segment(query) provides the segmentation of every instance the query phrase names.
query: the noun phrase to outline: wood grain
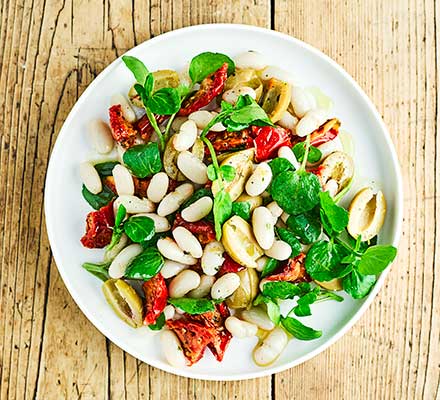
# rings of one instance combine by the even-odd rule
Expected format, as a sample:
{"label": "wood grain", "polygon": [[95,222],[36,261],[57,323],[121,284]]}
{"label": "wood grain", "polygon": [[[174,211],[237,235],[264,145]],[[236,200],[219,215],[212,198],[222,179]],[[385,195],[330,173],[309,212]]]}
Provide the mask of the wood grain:
{"label": "wood grain", "polygon": [[[440,5],[433,0],[346,1],[338,0],[264,0],[88,1],[2,0],[0,7],[0,379],[0,399],[268,399],[428,399],[439,398],[440,362],[440,284],[438,271],[440,219],[439,186],[440,143],[437,139],[439,58],[437,20],[440,16]],[[380,295],[358,324],[339,342],[311,361],[271,378],[229,383],[199,381],[173,376],[139,362],[108,341],[87,321],[64,287],[50,253],[42,210],[45,173],[51,149],[63,122],[79,95],[106,65],[128,49],[149,38],[179,27],[211,22],[236,22],[271,27],[295,36],[321,49],[349,71],[373,100],[389,128],[398,152],[405,184],[405,222],[398,258]]]}

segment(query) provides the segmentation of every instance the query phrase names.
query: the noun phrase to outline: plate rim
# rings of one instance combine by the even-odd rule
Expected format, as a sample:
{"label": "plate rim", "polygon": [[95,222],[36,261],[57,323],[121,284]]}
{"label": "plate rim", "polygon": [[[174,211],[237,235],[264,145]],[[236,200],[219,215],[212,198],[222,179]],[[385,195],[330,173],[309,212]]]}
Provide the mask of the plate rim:
{"label": "plate rim", "polygon": [[44,209],[47,233],[51,250],[57,267],[64,284],[78,307],[86,317],[103,335],[129,354],[147,364],[173,374],[184,377],[203,380],[232,381],[259,378],[281,372],[306,362],[325,350],[346,334],[359,320],[371,304],[382,287],[391,268],[391,264],[380,276],[375,286],[359,308],[349,320],[332,336],[314,350],[297,359],[279,366],[271,367],[260,371],[230,375],[205,375],[191,371],[191,368],[181,369],[172,366],[164,362],[153,360],[146,361],[139,358],[131,352],[118,344],[118,339],[113,337],[111,330],[98,321],[87,311],[87,307],[80,296],[70,284],[66,268],[58,267],[57,260],[61,259],[54,232],[54,223],[49,211],[54,200],[50,196],[54,171],[54,159],[53,155],[59,151],[61,140],[68,132],[66,127],[75,116],[80,105],[84,102],[88,95],[102,79],[116,68],[121,61],[122,55],[128,55],[150,42],[156,43],[190,31],[210,31],[220,28],[262,33],[277,39],[286,40],[312,53],[337,70],[351,85],[360,96],[379,125],[391,156],[392,163],[397,173],[396,189],[397,187],[396,216],[392,229],[393,235],[392,245],[398,247],[402,229],[403,217],[403,181],[400,166],[395,148],[388,130],[381,116],[373,103],[360,86],[348,72],[334,60],[320,50],[305,42],[290,35],[269,29],[246,24],[216,23],[194,25],[170,31],[147,40],[137,45],[115,59],[100,72],[88,86],[77,100],[63,123],[51,152],[46,174],[44,193]]}

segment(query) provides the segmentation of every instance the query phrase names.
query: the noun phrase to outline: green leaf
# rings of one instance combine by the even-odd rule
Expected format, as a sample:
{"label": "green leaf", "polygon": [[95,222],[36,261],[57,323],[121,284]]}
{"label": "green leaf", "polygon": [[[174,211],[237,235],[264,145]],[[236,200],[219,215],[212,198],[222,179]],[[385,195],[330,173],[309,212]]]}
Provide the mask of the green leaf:
{"label": "green leaf", "polygon": [[244,219],[245,220],[249,220],[251,216],[251,206],[249,202],[244,201],[242,202],[233,202],[232,205],[232,215],[237,215]]}
{"label": "green leaf", "polygon": [[305,266],[308,273],[313,279],[320,281],[328,281],[336,278],[340,278],[348,274],[353,269],[352,265],[342,264],[341,261],[346,255],[344,248],[341,245],[321,240],[314,243],[306,255]]}
{"label": "green leaf", "polygon": [[180,84],[176,89],[178,93],[180,98],[182,99],[186,97],[191,91],[191,89],[190,87],[183,84]]}
{"label": "green leaf", "polygon": [[115,219],[115,224],[113,228],[112,238],[110,243],[106,248],[107,251],[111,250],[116,244],[118,244],[124,231],[123,226],[121,225],[126,215],[126,208],[121,204],[118,208]]}
{"label": "green leaf", "polygon": [[153,93],[154,83],[154,77],[151,73],[146,77],[144,85],[145,95],[146,99],[150,98],[151,94]]}
{"label": "green leaf", "polygon": [[295,171],[295,168],[291,162],[285,158],[280,157],[276,157],[278,158],[275,158],[268,163],[271,168],[273,176],[275,176],[281,173],[281,172],[290,171]]}
{"label": "green leaf", "polygon": [[292,299],[296,296],[300,296],[307,293],[311,290],[310,284],[306,283],[294,284],[290,282],[282,281],[269,281],[264,284],[262,294],[267,297],[274,299],[278,299],[283,300],[288,299]]}
{"label": "green leaf", "polygon": [[131,216],[124,224],[124,230],[127,235],[133,242],[138,243],[149,240],[153,237],[155,233],[155,229],[154,222],[151,218],[144,216]]}
{"label": "green leaf", "polygon": [[297,239],[293,233],[286,229],[277,227],[276,231],[280,239],[289,244],[292,250],[291,254],[289,258],[291,258],[295,257],[301,253],[302,248],[301,244],[298,239]]}
{"label": "green leaf", "polygon": [[358,266],[358,270],[361,274],[366,275],[376,275],[381,273],[395,258],[397,254],[397,250],[394,246],[388,245],[374,245],[376,246],[369,247],[361,257],[360,262]]}
{"label": "green leaf", "polygon": [[271,321],[276,325],[280,324],[281,315],[280,311],[280,307],[277,302],[271,300],[266,303],[267,311],[267,313]]}
{"label": "green leaf", "polygon": [[345,292],[346,292],[355,299],[360,299],[365,297],[369,293],[376,282],[376,275],[363,275],[354,269],[351,273],[344,277],[342,281],[342,285]]}
{"label": "green leaf", "polygon": [[322,232],[321,223],[318,208],[313,209],[304,213],[296,215],[292,215],[287,219],[286,223],[291,232],[300,239],[302,243],[307,244],[313,243],[318,240]]}
{"label": "green leaf", "polygon": [[344,230],[348,224],[348,220],[349,216],[347,211],[343,208],[337,205],[331,197],[328,192],[322,192],[319,194],[320,198],[321,210],[320,212],[323,225],[329,235],[338,234]]}
{"label": "green leaf", "polygon": [[111,176],[112,174],[113,169],[115,166],[121,164],[117,161],[108,161],[110,162],[106,162],[95,164],[94,166],[100,176],[100,177],[104,177]]}
{"label": "green leaf", "polygon": [[156,331],[161,330],[165,324],[166,321],[164,313],[162,312],[156,320],[156,323],[154,324],[149,324],[148,326],[151,330]]}
{"label": "green leaf", "polygon": [[167,303],[171,304],[187,313],[192,315],[196,314],[200,314],[211,311],[215,311],[215,307],[213,301],[203,298],[187,298],[184,297],[180,298],[169,298]]}
{"label": "green leaf", "polygon": [[321,186],[318,179],[314,174],[303,171],[298,171],[294,172],[290,171],[286,171],[277,175],[273,180],[271,186],[271,193],[273,198],[284,211],[292,215],[300,214],[310,210],[318,204],[319,200],[319,194],[321,190]]}
{"label": "green leaf", "polygon": [[232,210],[232,201],[229,193],[224,190],[219,191],[214,198],[213,212],[216,236],[216,239],[219,240],[221,239],[222,231],[222,226],[225,221],[231,216]]}
{"label": "green leaf", "polygon": [[334,300],[338,302],[342,302],[344,299],[344,298],[331,291],[323,290],[321,290],[316,301],[317,302],[319,302],[329,300]]}
{"label": "green leaf", "polygon": [[153,277],[159,272],[162,267],[164,263],[164,259],[160,253],[157,249],[152,247],[147,249],[133,259],[127,268],[124,276],[128,278],[135,279],[149,280]]}
{"label": "green leaf", "polygon": [[217,179],[218,179],[217,172],[213,164],[210,164],[207,168],[207,175],[209,180],[214,181]]}
{"label": "green leaf", "polygon": [[103,207],[110,203],[116,196],[107,186],[103,185],[103,189],[100,193],[96,194],[91,193],[83,184],[82,190],[82,194],[84,198],[89,204],[93,209],[98,210]]}
{"label": "green leaf", "polygon": [[315,289],[308,293],[300,297],[297,301],[297,305],[293,309],[294,314],[297,316],[310,316],[311,312],[310,305],[314,303],[317,299],[319,288],[315,288]]}
{"label": "green leaf", "polygon": [[158,240],[167,236],[167,234],[166,232],[162,232],[160,233],[156,233],[151,239],[141,242],[140,244],[143,248],[144,249],[148,249],[148,248],[157,246],[157,244]]}
{"label": "green leaf", "polygon": [[181,101],[180,96],[176,89],[171,87],[160,89],[153,94],[147,101],[147,106],[152,113],[159,115],[171,115],[178,112],[181,105]]}
{"label": "green leaf", "polygon": [[208,76],[217,71],[224,63],[228,63],[228,74],[233,74],[235,71],[235,65],[233,61],[229,57],[225,55],[220,53],[204,52],[194,57],[191,61],[189,69],[189,75],[193,83],[199,83]]}
{"label": "green leaf", "polygon": [[111,262],[98,264],[85,262],[87,263],[82,263],[82,267],[95,276],[105,282],[109,279],[108,270],[111,263],[109,263]]}
{"label": "green leaf", "polygon": [[[309,153],[307,159],[307,161],[311,163],[315,163],[319,161],[321,159],[322,155],[321,151],[316,147],[310,145],[309,149]],[[305,146],[304,142],[300,142],[295,145],[292,149],[298,162],[302,162],[304,158],[305,150]]]}
{"label": "green leaf", "polygon": [[124,205],[120,204],[117,211],[115,218],[115,228],[119,227],[123,221],[126,215],[126,209]]}
{"label": "green leaf", "polygon": [[236,174],[236,170],[233,166],[229,165],[224,165],[220,167],[220,172],[221,170],[222,177],[225,181],[230,182],[234,180]]}
{"label": "green leaf", "polygon": [[139,84],[143,85],[149,72],[145,65],[138,58],[131,56],[123,56],[122,59],[125,64],[128,68],[133,74],[136,80]]}
{"label": "green leaf", "polygon": [[123,159],[124,163],[134,175],[140,178],[145,178],[161,171],[162,167],[162,163],[157,143],[153,142],[148,142],[150,143],[137,145],[130,148],[124,152]]}
{"label": "green leaf", "polygon": [[197,190],[196,190],[190,198],[181,206],[181,210],[182,210],[194,203],[201,198],[206,197],[213,197],[211,190],[207,188],[201,188]]}
{"label": "green leaf", "polygon": [[261,274],[261,278],[263,278],[269,275],[270,275],[278,268],[279,264],[278,260],[272,258],[268,258],[268,259],[263,269]]}
{"label": "green leaf", "polygon": [[295,337],[300,340],[311,340],[316,339],[322,336],[322,332],[306,326],[296,319],[292,317],[281,318],[281,323],[285,330]]}

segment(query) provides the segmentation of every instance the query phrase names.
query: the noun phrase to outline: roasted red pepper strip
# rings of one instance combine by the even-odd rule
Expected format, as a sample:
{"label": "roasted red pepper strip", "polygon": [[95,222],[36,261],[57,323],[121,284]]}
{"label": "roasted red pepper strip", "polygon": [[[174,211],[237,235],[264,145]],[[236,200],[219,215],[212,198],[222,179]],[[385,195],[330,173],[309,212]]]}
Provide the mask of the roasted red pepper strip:
{"label": "roasted red pepper strip", "polygon": [[[142,139],[148,142],[150,139],[151,135],[154,131],[154,129],[149,120],[147,116],[148,115],[143,115],[136,123],[136,127]],[[161,115],[154,115],[158,125],[162,124],[168,117],[169,116]]]}
{"label": "roasted red pepper strip", "polygon": [[[253,147],[253,140],[250,129],[246,129],[238,132],[227,132],[229,131],[215,132],[211,131],[207,134],[207,138],[212,144],[217,154],[228,151],[245,149]],[[205,151],[205,155],[210,155],[208,148],[206,146]]]}
{"label": "roasted red pepper strip", "polygon": [[133,124],[126,120],[123,115],[121,105],[118,104],[113,106],[109,110],[109,120],[113,138],[125,148],[133,147],[136,138],[137,132]]}
{"label": "roasted red pepper strip", "polygon": [[196,236],[201,244],[204,245],[215,240],[215,232],[213,224],[207,221],[200,221],[192,223],[184,221],[180,214],[181,213],[177,213],[174,221],[173,228],[174,230],[178,226],[183,226]]}
{"label": "roasted red pepper strip", "polygon": [[201,82],[200,89],[192,96],[184,101],[178,115],[181,116],[187,116],[192,113],[207,105],[218,95],[222,92],[227,76],[228,64],[224,63],[217,71],[207,77]]}
{"label": "roasted red pepper strip", "polygon": [[201,359],[205,350],[207,345],[213,341],[216,335],[216,328],[211,326],[207,326],[203,324],[184,319],[177,320],[169,320],[165,322],[168,328],[176,333],[181,343],[184,354],[188,361],[189,365],[192,365]]}
{"label": "roasted red pepper strip", "polygon": [[90,212],[86,218],[86,232],[81,239],[82,246],[89,248],[102,248],[110,243],[113,231],[114,222],[113,201],[96,211]]}
{"label": "roasted red pepper strip", "polygon": [[265,127],[252,126],[252,132],[255,137],[254,141],[254,145],[256,149],[255,158],[257,162],[264,161],[275,156],[278,149],[283,146],[287,146],[291,147],[291,136],[289,131],[285,129],[280,127],[276,127],[264,126]]}
{"label": "roasted red pepper strip", "polygon": [[225,260],[219,270],[218,274],[219,276],[223,275],[227,273],[235,273],[243,270],[247,268],[240,264],[235,261],[225,252],[223,256]]}
{"label": "roasted red pepper strip", "polygon": [[290,258],[287,263],[284,265],[279,273],[272,275],[266,278],[267,280],[272,281],[276,281],[301,282],[307,282],[311,281],[310,275],[308,275],[304,266],[305,254],[301,253],[294,258]]}
{"label": "roasted red pepper strip", "polygon": [[144,282],[142,287],[145,295],[145,307],[144,305],[145,313],[144,322],[146,325],[155,324],[157,319],[164,309],[167,304],[168,294],[168,290],[166,285],[165,280],[162,275],[159,273],[149,280]]}

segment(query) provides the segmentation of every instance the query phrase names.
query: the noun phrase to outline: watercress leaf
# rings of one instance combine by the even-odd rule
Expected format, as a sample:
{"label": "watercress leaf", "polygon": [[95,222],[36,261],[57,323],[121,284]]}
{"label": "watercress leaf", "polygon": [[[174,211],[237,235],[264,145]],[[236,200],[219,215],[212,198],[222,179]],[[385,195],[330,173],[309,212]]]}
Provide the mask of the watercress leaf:
{"label": "watercress leaf", "polygon": [[122,59],[125,64],[128,68],[133,74],[136,80],[139,84],[143,85],[149,72],[147,68],[142,61],[135,57],[131,56],[123,56]]}
{"label": "watercress leaf", "polygon": [[224,63],[228,63],[228,74],[233,74],[235,71],[235,65],[233,61],[229,57],[225,55],[220,53],[204,52],[194,57],[191,61],[189,69],[189,75],[193,83],[200,83],[204,79],[219,69]]}
{"label": "watercress leaf", "polygon": [[140,254],[133,259],[127,268],[125,275],[126,278],[148,280],[155,276],[159,272],[162,267],[164,263],[163,257],[160,253],[156,248],[151,247],[146,249]]}
{"label": "watercress leaf", "polygon": [[271,186],[271,193],[273,198],[284,211],[292,215],[300,214],[310,210],[318,204],[319,200],[319,195],[321,188],[318,178],[314,174],[303,171],[298,171],[294,172],[290,171],[284,171],[277,175],[273,180]]}
{"label": "watercress leaf", "polygon": [[292,299],[296,296],[300,296],[306,293],[311,290],[309,283],[307,286],[294,284],[290,282],[284,281],[269,281],[264,284],[262,293],[263,295],[272,299],[279,299],[283,300],[288,299]]}
{"label": "watercress leaf", "polygon": [[306,256],[305,266],[308,273],[313,279],[320,281],[327,281],[345,276],[351,271],[353,267],[352,265],[342,264],[341,261],[346,255],[345,249],[341,245],[328,242],[324,240],[321,240],[314,243],[309,250]]}
{"label": "watercress leaf", "polygon": [[180,298],[169,298],[167,302],[189,314],[200,314],[211,311],[215,311],[215,307],[213,301],[205,298],[187,298],[184,297]]}
{"label": "watercress leaf", "polygon": [[87,262],[82,264],[82,267],[95,276],[105,282],[109,279],[108,270],[111,263],[110,262],[106,263],[94,264],[96,263],[89,263]]}
{"label": "watercress leaf", "polygon": [[221,105],[221,110],[222,112],[226,111],[230,111],[233,110],[234,106],[231,104],[227,102],[222,100]]}
{"label": "watercress leaf", "polygon": [[295,318],[289,316],[281,319],[281,323],[285,330],[291,334],[291,335],[300,340],[311,340],[316,339],[322,336],[322,332],[306,326],[299,321]]}
{"label": "watercress leaf", "polygon": [[151,247],[155,247],[157,244],[158,240],[167,236],[167,234],[166,232],[162,232],[160,233],[156,233],[151,239],[140,242],[140,244],[144,250],[149,248]]}
{"label": "watercress leaf", "polygon": [[319,195],[320,199],[321,211],[321,220],[326,230],[329,235],[338,234],[344,230],[348,224],[348,212],[343,208],[337,205],[331,197],[328,192],[321,192]]}
{"label": "watercress leaf", "polygon": [[171,115],[178,112],[180,108],[181,104],[181,100],[179,94],[175,88],[168,87],[160,89],[153,94],[147,101],[147,106],[152,113],[159,115]]}
{"label": "watercress leaf", "polygon": [[229,117],[226,117],[222,122],[228,132],[239,132],[249,127],[249,124],[247,123],[238,123],[234,121]]}
{"label": "watercress leaf", "polygon": [[[309,153],[307,159],[307,161],[311,163],[315,163],[319,161],[321,159],[322,155],[321,151],[316,147],[310,145],[309,149]],[[305,146],[304,142],[300,142],[295,145],[292,149],[298,162],[302,162],[304,157],[305,151]]]}
{"label": "watercress leaf", "polygon": [[[311,315],[311,312],[310,305],[314,303],[317,299],[318,295],[317,291],[314,290],[308,293],[307,293],[300,297],[297,301],[297,305],[293,309],[294,314],[297,316],[307,316]],[[317,287],[318,291],[319,293],[319,287],[318,289]]]}
{"label": "watercress leaf", "polygon": [[222,233],[222,226],[225,221],[231,216],[232,210],[232,201],[229,193],[224,190],[219,191],[214,198],[213,212],[216,236],[217,240],[220,240]]}
{"label": "watercress leaf", "polygon": [[[266,113],[249,95],[244,95],[246,96],[241,96],[237,102],[233,112],[230,115],[231,120],[236,123],[247,124],[249,125],[255,121],[263,122],[267,125],[273,125]],[[240,108],[240,98],[244,98],[247,104]]]}
{"label": "watercress leaf", "polygon": [[209,180],[214,181],[217,179],[218,179],[217,172],[213,164],[210,164],[207,168],[207,175]]}
{"label": "watercress leaf", "polygon": [[148,74],[145,80],[144,87],[146,96],[148,99],[151,95],[153,91],[154,83],[154,77],[152,73]]}
{"label": "watercress leaf", "polygon": [[165,324],[166,321],[164,313],[162,312],[156,320],[155,324],[149,324],[148,326],[151,330],[156,331],[161,330]]}
{"label": "watercress leaf", "polygon": [[318,295],[316,302],[319,302],[329,300],[334,300],[338,302],[342,302],[344,299],[344,298],[331,291],[321,290],[319,294]]}
{"label": "watercress leaf", "polygon": [[148,95],[144,87],[140,84],[136,84],[135,83],[134,88],[141,99],[142,103],[146,109],[147,106],[148,98]]}
{"label": "watercress leaf", "polygon": [[94,166],[100,176],[100,177],[104,177],[111,176],[114,167],[120,163],[117,161],[108,161],[110,162],[106,162],[95,164]]}
{"label": "watercress leaf", "polygon": [[205,188],[201,188],[197,190],[193,193],[193,194],[181,207],[182,210],[186,208],[197,201],[198,200],[203,197],[209,197],[213,198],[211,189]]}
{"label": "watercress leaf", "polygon": [[263,269],[261,274],[261,278],[263,278],[269,275],[270,275],[278,268],[279,264],[278,260],[276,260],[272,258],[268,258],[268,259]]}
{"label": "watercress leaf", "polygon": [[89,204],[90,206],[96,210],[98,210],[103,207],[110,203],[116,196],[107,186],[103,185],[103,188],[101,192],[97,194],[91,193],[83,184],[82,190],[82,194],[84,198]]}
{"label": "watercress leaf", "polygon": [[350,274],[344,277],[342,281],[342,285],[344,290],[355,299],[360,299],[365,297],[370,291],[374,285],[376,281],[376,275],[363,275],[355,269],[353,269]]}
{"label": "watercress leaf", "polygon": [[313,243],[318,240],[322,232],[321,221],[320,222],[319,211],[316,208],[304,213],[296,215],[292,215],[287,219],[286,223],[291,232],[300,239],[301,242],[305,244],[309,244]]}
{"label": "watercress leaf", "polygon": [[136,177],[143,178],[150,176],[162,170],[162,163],[157,143],[153,142],[150,142],[146,144],[135,145],[124,152],[123,159],[124,163]]}
{"label": "watercress leaf", "polygon": [[229,165],[224,165],[220,167],[220,170],[222,174],[222,177],[225,181],[230,182],[234,180],[236,174],[236,170],[233,166]]}
{"label": "watercress leaf", "polygon": [[278,228],[277,226],[276,231],[280,239],[289,244],[292,250],[292,252],[290,256],[290,258],[295,257],[299,254],[300,254],[302,248],[301,244],[294,234],[288,230],[283,228]]}
{"label": "watercress leaf", "polygon": [[280,157],[276,157],[278,158],[275,158],[269,162],[269,165],[272,171],[273,176],[275,176],[285,171],[295,171],[295,168],[291,162],[285,158]]}
{"label": "watercress leaf", "polygon": [[154,236],[155,232],[154,222],[151,218],[144,216],[131,216],[124,224],[124,230],[127,235],[133,242],[138,243],[149,240]]}
{"label": "watercress leaf", "polygon": [[393,261],[397,254],[397,250],[394,246],[388,245],[376,245],[368,248],[365,252],[361,257],[358,267],[359,272],[364,275],[376,275],[380,273]]}
{"label": "watercress leaf", "polygon": [[271,321],[277,326],[280,322],[281,316],[280,311],[280,307],[277,302],[271,300],[266,303],[267,311],[267,313]]}
{"label": "watercress leaf", "polygon": [[344,264],[352,264],[358,261],[358,257],[355,253],[351,253],[341,259],[341,263]]}
{"label": "watercress leaf", "polygon": [[178,93],[180,98],[182,99],[186,97],[191,91],[191,89],[189,86],[182,84],[180,84],[180,85],[176,87],[176,89]]}
{"label": "watercress leaf", "polygon": [[126,215],[126,209],[124,205],[120,204],[117,211],[115,218],[115,229],[119,228],[119,227],[123,221]]}
{"label": "watercress leaf", "polygon": [[244,201],[242,202],[233,202],[232,205],[232,215],[237,215],[244,219],[245,220],[249,220],[251,215],[251,206],[249,202]]}

